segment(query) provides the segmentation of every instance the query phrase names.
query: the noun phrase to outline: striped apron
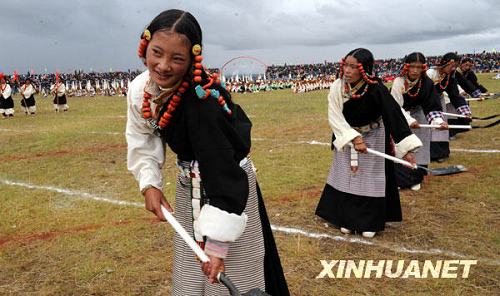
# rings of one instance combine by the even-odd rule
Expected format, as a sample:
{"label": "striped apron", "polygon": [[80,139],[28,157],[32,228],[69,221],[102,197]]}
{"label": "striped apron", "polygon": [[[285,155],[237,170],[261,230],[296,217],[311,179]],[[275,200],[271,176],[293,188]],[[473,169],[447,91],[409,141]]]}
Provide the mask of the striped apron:
{"label": "striped apron", "polygon": [[[226,273],[241,292],[256,288],[265,290],[264,269],[264,260],[265,250],[259,208],[255,172],[251,161],[246,158],[239,164],[248,176],[249,194],[246,206],[244,211],[248,217],[246,227],[241,237],[236,242],[231,243],[228,255],[224,261]],[[195,255],[179,235],[174,233],[174,251],[172,295],[184,296],[189,295],[229,295],[227,288],[221,284],[210,284],[201,270],[200,263],[196,260]],[[199,180],[194,181],[190,176],[200,173],[192,171],[197,167],[196,162],[178,161],[178,165],[181,171],[178,175],[176,194],[175,216],[188,233],[193,234],[193,205],[196,201],[192,198],[193,190],[197,190]],[[185,174],[186,170],[195,174]]]}
{"label": "striped apron", "polygon": [[[431,132],[431,141],[434,142],[449,142],[449,131],[447,130],[442,130],[432,129]],[[442,110],[447,110],[445,99],[443,94],[441,94],[441,102]],[[443,116],[443,120],[448,123],[446,116]]]}
{"label": "striped apron", "polygon": [[[343,150],[335,150],[334,160],[327,179],[327,183],[334,188],[343,192],[361,196],[378,197],[386,197],[385,159],[375,155],[358,153],[358,171],[355,173],[351,173],[351,147],[346,145]],[[372,149],[385,153],[385,131],[383,125],[362,134],[365,144]]]}
{"label": "striped apron", "polygon": [[[420,147],[416,153],[416,163],[420,165],[428,165],[430,162],[430,151],[431,129],[427,128],[421,128],[417,129],[410,129],[422,142],[424,146]],[[410,110],[410,115],[420,123],[425,124],[427,123],[427,119],[423,111],[421,106],[418,106]]]}

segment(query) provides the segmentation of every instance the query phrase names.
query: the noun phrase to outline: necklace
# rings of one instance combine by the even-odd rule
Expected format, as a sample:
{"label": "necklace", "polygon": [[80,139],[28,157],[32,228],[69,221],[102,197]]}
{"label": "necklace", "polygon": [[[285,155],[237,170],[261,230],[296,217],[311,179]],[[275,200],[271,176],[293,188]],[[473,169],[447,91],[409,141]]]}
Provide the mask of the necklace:
{"label": "necklace", "polygon": [[[444,74],[447,75],[442,78],[441,79],[438,84],[439,84],[440,89],[445,90],[447,87],[449,83],[450,77],[450,75],[448,74]],[[446,82],[444,86],[442,83],[445,79],[446,77]]]}
{"label": "necklace", "polygon": [[[344,95],[348,97],[348,99],[359,99],[364,95],[365,95],[368,89],[368,84],[363,80],[362,80],[356,84],[353,88],[351,88],[349,83],[348,82],[344,82]],[[364,84],[365,86],[361,94],[356,94],[358,91]]]}
{"label": "necklace", "polygon": [[[422,85],[422,79],[420,78],[419,77],[418,81],[412,82],[406,77],[405,78],[405,89],[407,94],[412,98],[413,98],[417,97],[421,89]],[[415,93],[410,93],[410,91],[418,82],[418,86],[417,89]]]}
{"label": "necklace", "polygon": [[[186,81],[180,82],[175,86],[173,88],[163,89],[161,93],[157,97],[153,99],[153,95],[145,90],[149,85],[149,80],[144,89],[142,109],[143,118],[145,118],[152,128],[159,130],[163,129],[169,124],[173,114],[180,103],[182,96],[187,90],[190,84]],[[160,110],[162,106],[166,103],[167,99],[173,93],[174,93],[168,104],[167,108],[161,117],[158,121],[156,117]],[[156,105],[154,114],[151,109],[151,98]]]}

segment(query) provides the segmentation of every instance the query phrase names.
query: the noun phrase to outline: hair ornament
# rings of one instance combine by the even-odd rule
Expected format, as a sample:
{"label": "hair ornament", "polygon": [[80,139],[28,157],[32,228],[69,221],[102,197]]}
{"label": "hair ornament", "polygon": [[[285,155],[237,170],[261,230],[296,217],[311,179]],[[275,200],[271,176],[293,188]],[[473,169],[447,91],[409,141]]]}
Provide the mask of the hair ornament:
{"label": "hair ornament", "polygon": [[196,44],[192,46],[192,51],[193,55],[197,56],[201,54],[202,49],[201,45],[197,44]]}

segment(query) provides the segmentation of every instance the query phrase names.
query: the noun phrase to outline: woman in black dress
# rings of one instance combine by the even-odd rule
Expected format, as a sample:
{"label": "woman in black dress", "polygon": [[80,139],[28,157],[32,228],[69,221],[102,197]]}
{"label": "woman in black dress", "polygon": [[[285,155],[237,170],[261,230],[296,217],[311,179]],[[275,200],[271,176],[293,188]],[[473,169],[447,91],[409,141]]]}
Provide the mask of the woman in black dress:
{"label": "woman in black dress", "polygon": [[126,131],[128,147],[128,167],[134,175],[144,196],[146,208],[163,220],[160,205],[172,210],[162,191],[162,169],[165,159],[165,143],[176,154],[179,171],[176,190],[175,215],[181,225],[190,233],[210,258],[210,263],[204,263],[201,268],[195,257],[180,236],[174,233],[173,295],[227,295],[227,288],[215,283],[217,274],[222,267],[240,290],[260,288],[273,295],[289,295],[269,222],[251,160],[247,157],[251,147],[250,134],[252,124],[241,108],[235,104],[217,76],[208,74],[202,64],[202,31],[196,19],[188,12],[177,10],[167,10],[158,15],[147,27],[142,34],[138,53],[148,69],[131,82],[128,93],[128,117]]}
{"label": "woman in black dress", "polygon": [[396,143],[394,147],[395,156],[414,163],[413,151],[422,145],[421,141],[412,133],[399,106],[379,78],[373,74],[374,57],[368,49],[358,48],[348,53],[342,61],[340,77],[332,84],[328,98],[328,117],[333,133],[334,158],[327,181],[316,211],[317,215],[340,228],[343,233],[359,232],[366,237],[372,237],[378,232],[383,230],[387,221],[401,221],[402,217],[398,191],[394,176],[394,164],[390,161],[367,153],[367,147],[386,153],[392,153],[391,136]]}
{"label": "woman in black dress", "polygon": [[[391,94],[402,108],[407,121],[413,132],[422,141],[423,145],[416,153],[416,161],[419,166],[427,167],[430,162],[430,146],[431,130],[428,128],[420,128],[420,123],[427,123],[435,125],[441,125],[440,129],[448,129],[447,125],[444,121],[441,112],[440,98],[431,79],[426,74],[427,66],[425,56],[421,53],[415,52],[406,56],[401,75],[394,80],[391,89]],[[410,188],[413,190],[419,190],[423,179],[426,173],[423,169],[416,170],[396,164],[396,179],[399,188]]]}

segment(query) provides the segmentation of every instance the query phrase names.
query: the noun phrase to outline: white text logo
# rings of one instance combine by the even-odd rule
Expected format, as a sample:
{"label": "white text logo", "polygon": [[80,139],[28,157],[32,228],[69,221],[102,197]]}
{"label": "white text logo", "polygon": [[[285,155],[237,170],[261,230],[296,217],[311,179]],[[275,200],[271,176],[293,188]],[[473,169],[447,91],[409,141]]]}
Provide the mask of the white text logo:
{"label": "white text logo", "polygon": [[383,277],[392,278],[468,278],[470,272],[471,266],[477,264],[477,260],[426,260],[422,263],[417,260],[404,261],[406,260],[320,260],[323,269],[316,278],[356,278],[379,278]]}

